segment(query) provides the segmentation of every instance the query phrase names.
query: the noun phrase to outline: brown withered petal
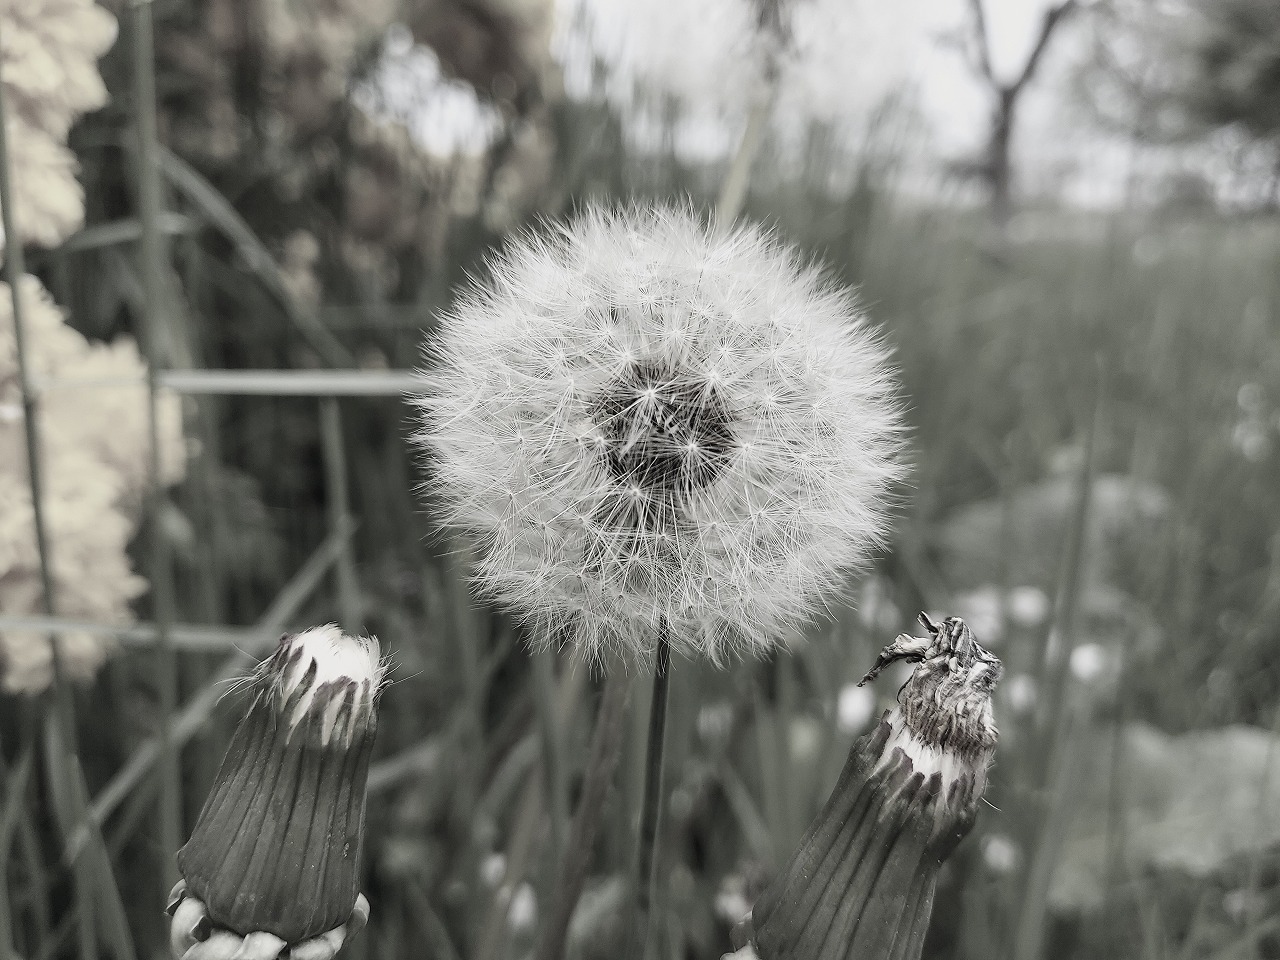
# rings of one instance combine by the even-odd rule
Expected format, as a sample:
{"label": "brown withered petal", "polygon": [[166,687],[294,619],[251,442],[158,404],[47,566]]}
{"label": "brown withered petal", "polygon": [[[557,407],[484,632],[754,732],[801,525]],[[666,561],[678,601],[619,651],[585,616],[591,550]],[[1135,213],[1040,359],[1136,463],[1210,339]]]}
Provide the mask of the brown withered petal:
{"label": "brown withered petal", "polygon": [[899,693],[899,707],[886,713],[875,730],[856,741],[831,797],[806,834],[792,860],[754,905],[749,936],[761,960],[918,960],[929,924],[939,868],[973,825],[997,739],[989,702],[1001,669],[999,661],[976,642],[962,620],[950,617],[940,626],[921,616],[931,635],[925,640],[902,636],[884,650],[867,679],[871,679],[889,662],[904,658],[921,664]]}
{"label": "brown withered petal", "polygon": [[[342,925],[351,915],[357,899],[367,777],[376,728],[374,702],[380,677],[376,643],[348,638],[330,626],[283,638],[275,654],[251,681],[252,702],[230,745],[192,835],[177,857],[190,894],[202,900],[213,923],[242,935],[266,931],[294,944]],[[326,661],[326,643],[363,644],[349,663]],[[370,669],[345,670],[352,662],[362,669],[367,659]]]}

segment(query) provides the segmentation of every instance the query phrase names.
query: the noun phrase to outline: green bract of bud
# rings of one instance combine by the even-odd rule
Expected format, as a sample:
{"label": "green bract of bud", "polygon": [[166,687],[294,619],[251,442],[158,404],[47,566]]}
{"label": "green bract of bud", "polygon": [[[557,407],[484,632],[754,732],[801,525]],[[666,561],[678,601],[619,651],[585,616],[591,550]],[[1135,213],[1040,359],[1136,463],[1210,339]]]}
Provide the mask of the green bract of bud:
{"label": "green bract of bud", "polygon": [[204,902],[210,922],[242,935],[266,931],[294,944],[337,927],[349,918],[357,899],[367,777],[376,728],[376,700],[383,673],[376,640],[346,636],[330,625],[283,637],[275,653],[249,678],[250,706],[231,743],[189,841],[178,854],[178,864],[191,894]]}
{"label": "green bract of bud", "polygon": [[855,742],[833,793],[786,868],[755,904],[747,933],[762,960],[918,960],[930,920],[938,870],[974,823],[997,739],[989,701],[1001,671],[1000,661],[978,644],[963,621],[949,617],[941,626],[921,615],[930,636],[924,639],[901,636],[885,649],[866,679],[873,679],[886,664],[902,658],[921,664],[899,693],[899,707],[885,713],[876,729]]}

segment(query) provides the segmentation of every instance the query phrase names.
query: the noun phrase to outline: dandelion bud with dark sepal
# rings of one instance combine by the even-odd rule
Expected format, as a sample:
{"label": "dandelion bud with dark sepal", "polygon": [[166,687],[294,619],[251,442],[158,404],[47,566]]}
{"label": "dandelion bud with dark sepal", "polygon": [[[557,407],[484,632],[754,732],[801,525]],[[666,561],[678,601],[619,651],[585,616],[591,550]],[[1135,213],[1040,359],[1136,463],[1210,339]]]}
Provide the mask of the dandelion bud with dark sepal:
{"label": "dandelion bud with dark sepal", "polygon": [[346,923],[357,901],[367,776],[376,728],[376,700],[383,673],[377,640],[345,636],[334,624],[283,637],[275,653],[249,678],[251,704],[232,741],[189,841],[178,853],[178,863],[190,894],[202,900],[212,923],[243,935],[266,931],[293,945]]}
{"label": "dandelion bud with dark sepal", "polygon": [[998,737],[991,710],[991,693],[1002,672],[1000,661],[977,643],[962,619],[949,617],[940,626],[921,614],[929,638],[900,637],[884,649],[864,683],[894,660],[905,659],[920,664],[898,694],[899,706],[885,714],[875,730],[856,741],[832,795],[789,864],[755,904],[746,936],[751,939],[761,960],[917,960],[923,950],[939,868],[973,825]]}

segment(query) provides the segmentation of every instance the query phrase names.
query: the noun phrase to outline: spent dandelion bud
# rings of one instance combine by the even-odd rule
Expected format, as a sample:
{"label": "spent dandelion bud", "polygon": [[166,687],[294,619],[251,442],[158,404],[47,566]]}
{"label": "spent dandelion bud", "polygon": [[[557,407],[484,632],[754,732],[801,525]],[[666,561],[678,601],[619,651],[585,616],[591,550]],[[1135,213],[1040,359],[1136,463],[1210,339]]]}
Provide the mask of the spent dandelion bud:
{"label": "spent dandelion bud", "polygon": [[900,479],[900,419],[887,352],[846,291],[760,228],[713,231],[683,208],[649,207],[610,212],[591,208],[566,225],[514,241],[493,264],[491,279],[472,288],[440,322],[420,402],[431,492],[455,527],[472,534],[477,548],[476,581],[482,591],[534,624],[538,638],[565,637],[585,659],[600,660],[612,649],[632,660],[648,660],[661,635],[679,652],[718,659],[765,652],[804,620],[884,538],[889,490]]}
{"label": "spent dandelion bud", "polygon": [[269,936],[293,945],[339,928],[351,918],[357,902],[367,776],[376,727],[376,701],[383,673],[377,640],[345,636],[334,624],[283,637],[276,651],[248,680],[252,702],[227,752],[189,842],[177,854],[187,896],[199,901],[206,926],[243,936]]}
{"label": "spent dandelion bud", "polygon": [[901,636],[885,649],[864,681],[873,679],[884,666],[901,658],[919,664],[899,693],[897,707],[887,713],[874,731],[857,740],[831,797],[787,866],[755,904],[747,929],[738,932],[739,944],[749,939],[761,960],[847,960],[851,958],[919,959],[928,927],[939,868],[973,825],[997,741],[990,697],[1002,671],[1000,661],[983,648],[960,618],[947,618],[940,626],[922,614],[928,638]]}

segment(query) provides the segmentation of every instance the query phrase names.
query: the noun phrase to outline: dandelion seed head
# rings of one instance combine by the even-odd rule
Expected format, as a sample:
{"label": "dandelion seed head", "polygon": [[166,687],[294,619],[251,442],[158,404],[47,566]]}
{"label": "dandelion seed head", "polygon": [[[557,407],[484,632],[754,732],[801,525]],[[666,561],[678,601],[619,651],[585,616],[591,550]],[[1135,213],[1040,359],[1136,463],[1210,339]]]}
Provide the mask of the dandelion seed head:
{"label": "dandelion seed head", "polygon": [[474,286],[442,320],[423,379],[419,441],[428,458],[428,491],[480,548],[475,573],[478,588],[530,622],[541,639],[566,638],[585,659],[599,661],[611,650],[643,662],[664,624],[676,651],[713,659],[762,654],[802,624],[884,538],[890,490],[901,477],[901,422],[886,351],[846,292],[761,229],[712,232],[687,209],[658,206],[613,212],[591,209],[551,231],[518,239],[492,265],[492,279]]}

